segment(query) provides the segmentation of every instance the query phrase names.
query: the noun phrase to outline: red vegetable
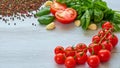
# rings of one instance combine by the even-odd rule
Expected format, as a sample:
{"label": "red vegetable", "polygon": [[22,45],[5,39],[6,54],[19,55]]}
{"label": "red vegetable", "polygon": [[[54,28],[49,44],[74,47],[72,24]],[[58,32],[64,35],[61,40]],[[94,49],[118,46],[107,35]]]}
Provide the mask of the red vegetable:
{"label": "red vegetable", "polygon": [[107,39],[111,42],[112,46],[115,47],[117,45],[118,41],[118,37],[116,35],[112,34],[110,35],[109,35]]}
{"label": "red vegetable", "polygon": [[70,56],[75,56],[75,54],[76,52],[74,47],[72,46],[68,46],[65,50],[65,54],[67,57]]}
{"label": "red vegetable", "polygon": [[66,68],[74,68],[76,64],[76,62],[74,58],[70,56],[66,58],[65,63]]}
{"label": "red vegetable", "polygon": [[99,66],[100,62],[100,60],[98,56],[96,55],[91,55],[90,57],[89,55],[87,62],[89,66],[93,68],[97,68]]}
{"label": "red vegetable", "polygon": [[110,51],[106,49],[103,49],[98,52],[98,57],[99,57],[101,62],[106,62],[110,60],[111,55]]}
{"label": "red vegetable", "polygon": [[68,24],[74,21],[77,15],[77,13],[74,9],[70,8],[66,8],[68,9],[57,11],[55,14],[55,16],[58,21],[64,24]]}
{"label": "red vegetable", "polygon": [[87,60],[87,54],[83,52],[78,52],[76,55],[76,63],[79,64],[85,64],[85,63]]}
{"label": "red vegetable", "polygon": [[61,53],[57,54],[56,54],[54,58],[55,62],[58,64],[64,64],[65,60],[65,55]]}
{"label": "red vegetable", "polygon": [[107,29],[107,30],[111,28],[112,29],[113,29],[113,25],[109,22],[105,22],[102,26],[103,29]]}
{"label": "red vegetable", "polygon": [[101,45],[106,49],[110,51],[114,48],[113,47],[111,43],[108,41],[106,40],[102,42]]}
{"label": "red vegetable", "polygon": [[87,53],[87,45],[83,43],[78,43],[76,46],[77,53],[78,52],[83,52]]}
{"label": "red vegetable", "polygon": [[60,53],[64,53],[64,48],[61,46],[57,46],[54,50],[55,55],[56,54]]}
{"label": "red vegetable", "polygon": [[54,16],[57,11],[66,9],[68,7],[64,4],[61,4],[55,1],[51,4],[50,9],[51,12]]}
{"label": "red vegetable", "polygon": [[90,54],[94,54],[97,55],[100,49],[101,51],[102,47],[102,46],[95,43],[91,43],[89,46],[89,50]]}

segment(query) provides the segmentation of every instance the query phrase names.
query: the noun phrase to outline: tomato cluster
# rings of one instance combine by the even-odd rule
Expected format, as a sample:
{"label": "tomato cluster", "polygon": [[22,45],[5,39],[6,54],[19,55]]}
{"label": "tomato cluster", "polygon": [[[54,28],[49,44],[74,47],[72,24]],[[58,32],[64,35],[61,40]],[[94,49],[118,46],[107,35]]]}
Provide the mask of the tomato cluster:
{"label": "tomato cluster", "polygon": [[[57,64],[65,64],[66,68],[73,68],[77,65],[85,64],[87,61],[87,63],[90,67],[95,68],[99,66],[100,62],[106,62],[110,60],[111,54],[111,50],[117,45],[118,41],[118,39],[116,35],[114,34],[113,33],[113,29],[114,29],[111,23],[109,22],[105,22],[102,26],[102,30],[99,31],[97,35],[93,36],[92,41],[93,42],[89,44],[87,48],[87,45],[83,43],[78,43],[77,45],[73,46],[69,46],[65,48],[61,46],[57,46],[54,50],[55,54],[54,59]],[[90,55],[87,54],[89,53]]]}
{"label": "tomato cluster", "polygon": [[76,9],[75,11],[73,8],[66,8],[68,7],[64,4],[61,4],[55,1],[54,0],[50,7],[50,10],[53,15],[54,15],[58,22],[59,20],[60,23],[67,24],[68,24],[74,21],[77,15]]}

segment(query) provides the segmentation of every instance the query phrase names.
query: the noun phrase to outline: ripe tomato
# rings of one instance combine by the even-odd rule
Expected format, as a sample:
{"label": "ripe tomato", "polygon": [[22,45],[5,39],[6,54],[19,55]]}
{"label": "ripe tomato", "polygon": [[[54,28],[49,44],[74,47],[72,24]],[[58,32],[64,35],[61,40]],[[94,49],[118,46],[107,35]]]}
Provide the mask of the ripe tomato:
{"label": "ripe tomato", "polygon": [[100,60],[98,56],[96,55],[91,55],[90,57],[89,55],[87,62],[89,66],[93,68],[97,68],[99,66],[100,62]]}
{"label": "ripe tomato", "polygon": [[101,38],[102,37],[106,34],[105,33],[103,29],[99,31],[98,34]]}
{"label": "ripe tomato", "polygon": [[87,60],[87,54],[83,52],[78,52],[76,55],[76,63],[79,64],[85,64],[85,63]]}
{"label": "ripe tomato", "polygon": [[68,8],[64,10],[57,11],[55,14],[56,19],[61,23],[66,24],[68,24],[74,21],[77,15],[77,13],[74,9],[70,8]]}
{"label": "ripe tomato", "polygon": [[105,40],[107,41],[103,41],[101,44],[104,48],[110,51],[114,48],[113,47],[112,45],[109,41]]}
{"label": "ripe tomato", "polygon": [[95,35],[94,37],[93,35],[92,42],[95,43],[99,43],[100,39],[101,38],[97,35]]}
{"label": "ripe tomato", "polygon": [[107,39],[111,42],[112,46],[115,47],[117,45],[118,41],[118,37],[116,35],[112,34],[110,35],[109,35]]}
{"label": "ripe tomato", "polygon": [[87,45],[83,43],[78,43],[76,46],[77,53],[78,52],[85,52],[86,54],[87,50]]}
{"label": "ripe tomato", "polygon": [[66,68],[74,68],[76,64],[76,62],[74,58],[70,56],[66,58],[65,63]]}
{"label": "ripe tomato", "polygon": [[60,53],[59,53],[55,55],[54,59],[57,64],[64,64],[65,60],[65,58],[66,58],[64,54]]}
{"label": "ripe tomato", "polygon": [[68,46],[65,50],[65,54],[67,57],[70,56],[75,56],[76,51],[74,47],[72,46]]}
{"label": "ripe tomato", "polygon": [[98,54],[99,50],[103,49],[102,48],[102,46],[95,43],[91,43],[90,45],[89,43],[89,50],[90,54],[94,53],[96,56]]}
{"label": "ripe tomato", "polygon": [[64,53],[64,48],[61,46],[57,46],[54,50],[55,55],[56,54],[60,53]]}
{"label": "ripe tomato", "polygon": [[106,33],[108,33],[105,38],[112,33],[111,32],[110,30],[109,33],[107,29],[103,29],[98,32],[98,36],[101,38],[105,36]]}
{"label": "ripe tomato", "polygon": [[98,52],[98,57],[99,57],[101,62],[106,62],[110,60],[111,55],[110,51],[106,49],[103,49]]}
{"label": "ripe tomato", "polygon": [[102,26],[103,29],[105,29],[109,30],[110,28],[113,29],[113,25],[109,22],[105,22]]}
{"label": "ripe tomato", "polygon": [[64,4],[61,4],[55,1],[51,4],[50,9],[51,12],[54,16],[57,11],[66,9],[68,7]]}

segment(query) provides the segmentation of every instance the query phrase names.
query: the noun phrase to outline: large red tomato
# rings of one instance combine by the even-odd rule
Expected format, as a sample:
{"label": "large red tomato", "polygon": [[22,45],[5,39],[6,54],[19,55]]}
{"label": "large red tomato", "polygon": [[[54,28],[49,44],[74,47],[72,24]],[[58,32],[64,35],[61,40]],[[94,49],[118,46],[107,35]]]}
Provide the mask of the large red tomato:
{"label": "large red tomato", "polygon": [[77,13],[74,9],[70,8],[66,8],[68,9],[57,11],[55,14],[55,16],[58,21],[64,24],[68,24],[74,21],[77,15]]}
{"label": "large red tomato", "polygon": [[55,1],[51,4],[50,9],[51,12],[54,16],[57,11],[66,9],[68,7],[64,4],[61,4]]}

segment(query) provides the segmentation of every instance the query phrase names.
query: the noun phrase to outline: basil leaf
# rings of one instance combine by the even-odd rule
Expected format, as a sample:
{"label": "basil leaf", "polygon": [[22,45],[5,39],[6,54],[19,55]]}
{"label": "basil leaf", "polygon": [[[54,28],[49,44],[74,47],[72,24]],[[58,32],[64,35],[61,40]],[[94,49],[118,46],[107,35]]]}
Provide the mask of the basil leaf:
{"label": "basil leaf", "polygon": [[50,15],[45,15],[38,18],[38,20],[39,24],[43,25],[47,25],[54,21],[54,16]]}
{"label": "basil leaf", "polygon": [[114,29],[116,32],[120,31],[120,25],[113,23]]}
{"label": "basil leaf", "polygon": [[104,15],[102,11],[98,9],[94,9],[94,22],[98,23],[102,20]]}
{"label": "basil leaf", "polygon": [[81,18],[81,24],[83,29],[86,30],[88,27],[90,23],[90,15],[88,10],[86,10],[86,11]]}
{"label": "basil leaf", "polygon": [[120,24],[120,13],[116,13],[118,12],[114,13],[114,15],[111,21],[117,24]]}
{"label": "basil leaf", "polygon": [[106,9],[104,12],[104,20],[108,20],[109,21],[113,18],[114,14],[114,11],[111,9]]}
{"label": "basil leaf", "polygon": [[95,9],[99,9],[103,11],[109,7],[107,6],[106,2],[102,1],[95,1],[94,3],[94,7]]}
{"label": "basil leaf", "polygon": [[50,7],[46,7],[42,8],[39,12],[38,11],[35,15],[38,17],[49,14],[50,12]]}

